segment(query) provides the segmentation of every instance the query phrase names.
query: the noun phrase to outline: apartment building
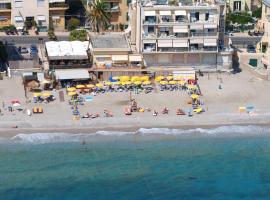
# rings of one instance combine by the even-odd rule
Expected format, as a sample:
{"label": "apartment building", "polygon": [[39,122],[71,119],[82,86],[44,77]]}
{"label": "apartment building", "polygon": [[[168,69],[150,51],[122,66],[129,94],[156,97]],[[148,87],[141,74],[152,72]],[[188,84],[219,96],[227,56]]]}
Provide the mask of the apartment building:
{"label": "apartment building", "polygon": [[227,4],[229,8],[229,11],[234,12],[240,12],[249,11],[253,11],[260,7],[261,5],[261,1],[259,0],[227,0]]}
{"label": "apartment building", "polygon": [[22,29],[27,24],[28,28],[30,28],[36,24],[40,31],[47,31],[50,24],[57,29],[65,29],[65,10],[68,9],[68,5],[65,4],[65,0],[0,0],[0,26],[10,25],[11,24],[15,25],[18,29]]}
{"label": "apartment building", "polygon": [[10,25],[11,23],[11,0],[0,0],[0,27]]}
{"label": "apartment building", "polygon": [[[129,19],[128,13],[129,11],[129,5],[131,2],[131,0],[104,0],[105,4],[106,2],[107,9],[106,7],[106,12],[110,13],[111,17],[110,18],[110,22],[111,26],[110,30],[113,31],[120,31],[126,28],[127,28]],[[88,11],[90,10],[89,7],[93,1],[94,0],[89,0],[87,1],[88,7],[87,5]]]}
{"label": "apartment building", "polygon": [[263,37],[261,39],[260,43],[259,43],[257,48],[263,53],[263,55],[261,59],[261,63],[262,63],[265,69],[270,69],[270,19],[269,21],[270,13],[270,0],[263,0],[262,5],[262,16],[260,22],[260,28],[264,33]]}
{"label": "apartment building", "polygon": [[191,67],[195,69],[207,70],[227,69],[231,69],[231,51],[227,48],[224,39],[225,30],[224,27],[226,10],[226,6],[225,2],[207,2],[172,5],[171,6],[166,3],[155,1],[146,1],[132,6],[130,27],[131,26],[130,36],[131,42],[135,47],[135,51],[141,53],[147,67],[160,67],[164,68],[177,67]]}

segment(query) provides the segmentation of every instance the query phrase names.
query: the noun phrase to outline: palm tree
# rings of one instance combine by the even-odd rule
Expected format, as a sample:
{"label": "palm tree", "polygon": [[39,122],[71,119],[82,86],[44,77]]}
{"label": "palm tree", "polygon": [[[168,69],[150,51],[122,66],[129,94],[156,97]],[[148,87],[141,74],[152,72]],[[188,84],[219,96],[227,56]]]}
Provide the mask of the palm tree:
{"label": "palm tree", "polygon": [[90,25],[91,26],[93,31],[98,32],[99,32],[107,28],[110,23],[110,15],[107,11],[106,13],[107,7],[106,3],[102,0],[95,0],[88,6],[90,7],[90,11],[86,13],[86,20]]}

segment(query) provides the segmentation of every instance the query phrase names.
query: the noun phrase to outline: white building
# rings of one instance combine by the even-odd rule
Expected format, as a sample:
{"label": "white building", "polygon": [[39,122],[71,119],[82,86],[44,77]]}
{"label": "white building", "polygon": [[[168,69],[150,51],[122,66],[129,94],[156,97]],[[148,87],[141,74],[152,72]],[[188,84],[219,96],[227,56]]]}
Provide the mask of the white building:
{"label": "white building", "polygon": [[132,6],[130,23],[131,27],[130,35],[131,43],[136,46],[136,51],[142,54],[147,67],[154,67],[171,68],[175,67],[190,68],[205,70],[231,69],[231,53],[224,42],[226,5],[225,2],[211,2],[184,4],[179,3],[176,5],[168,5],[166,1],[165,3],[154,1],[144,1],[141,3],[137,3]]}

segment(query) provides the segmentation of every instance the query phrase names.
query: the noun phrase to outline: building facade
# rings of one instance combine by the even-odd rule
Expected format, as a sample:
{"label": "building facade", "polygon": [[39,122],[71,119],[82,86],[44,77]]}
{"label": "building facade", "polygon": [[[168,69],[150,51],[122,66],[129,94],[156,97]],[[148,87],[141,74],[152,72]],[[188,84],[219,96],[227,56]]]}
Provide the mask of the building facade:
{"label": "building facade", "polygon": [[0,0],[0,27],[6,26],[11,24],[11,0]]}
{"label": "building facade", "polygon": [[224,41],[224,28],[226,9],[225,3],[214,3],[208,2],[192,4],[182,4],[169,6],[150,2],[144,3],[143,1],[141,4],[137,3],[133,7],[131,13],[131,28],[130,33],[131,43],[135,45],[135,49],[142,54],[146,67],[160,67],[164,68],[183,67],[181,68],[190,67],[203,70],[231,69],[231,52],[227,50]]}
{"label": "building facade", "polygon": [[270,0],[264,0],[262,6],[262,17],[260,21],[260,28],[264,33],[264,34],[259,44],[258,45],[257,49],[261,49],[259,50],[263,53],[263,57],[261,59],[262,64],[263,64],[266,69],[270,69],[270,50],[269,46],[270,42]]}
{"label": "building facade", "polygon": [[228,8],[229,6],[229,11],[234,12],[240,12],[249,11],[253,11],[260,7],[261,5],[261,1],[259,0],[227,0]]}
{"label": "building facade", "polygon": [[[110,13],[111,17],[110,18],[110,25],[111,23],[110,31],[123,31],[126,27],[127,29],[129,18],[128,14],[129,10],[129,5],[131,1],[132,0],[104,0],[105,4],[106,2],[107,9],[106,7],[106,12]],[[88,11],[90,11],[89,5],[90,7],[91,3],[93,0],[88,0],[87,3],[88,6],[87,7]]]}
{"label": "building facade", "polygon": [[57,29],[65,29],[65,10],[68,9],[68,5],[65,4],[65,0],[0,0],[0,26],[4,26],[12,24],[19,29],[21,29],[27,26],[27,28],[31,28],[36,25],[40,31],[45,31],[49,29],[50,24]]}

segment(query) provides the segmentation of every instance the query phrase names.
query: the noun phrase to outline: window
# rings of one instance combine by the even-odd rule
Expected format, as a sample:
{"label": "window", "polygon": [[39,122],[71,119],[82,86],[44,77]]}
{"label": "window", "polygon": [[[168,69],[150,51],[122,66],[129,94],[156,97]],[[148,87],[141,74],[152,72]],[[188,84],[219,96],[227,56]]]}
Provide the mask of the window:
{"label": "window", "polygon": [[37,7],[44,7],[45,5],[45,0],[37,0]]}
{"label": "window", "polygon": [[20,16],[15,16],[14,18],[16,23],[23,23],[23,18]]}
{"label": "window", "polygon": [[241,1],[234,1],[233,4],[233,11],[241,11]]}
{"label": "window", "polygon": [[15,1],[14,4],[16,5],[13,5],[17,8],[23,7],[23,0],[14,0]]}
{"label": "window", "polygon": [[205,13],[205,21],[208,21],[209,19],[209,13]]}
{"label": "window", "polygon": [[129,13],[127,11],[126,16],[126,21],[129,21]]}

